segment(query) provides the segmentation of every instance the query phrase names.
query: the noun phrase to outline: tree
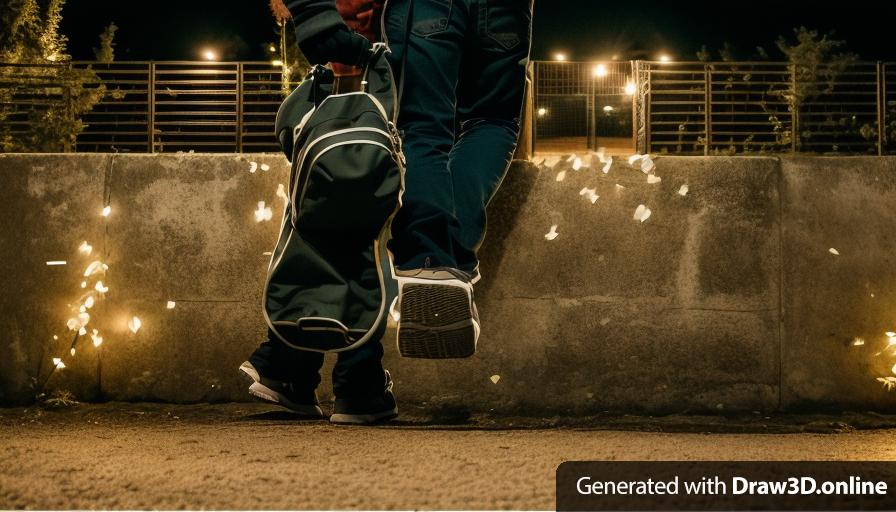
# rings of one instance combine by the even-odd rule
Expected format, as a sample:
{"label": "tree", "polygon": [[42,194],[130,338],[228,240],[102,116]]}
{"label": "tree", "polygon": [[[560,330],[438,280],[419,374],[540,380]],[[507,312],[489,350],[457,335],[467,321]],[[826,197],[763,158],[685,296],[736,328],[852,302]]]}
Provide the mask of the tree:
{"label": "tree", "polygon": [[[0,9],[0,60],[8,65],[0,66],[0,78],[4,84],[0,89],[0,152],[51,152],[70,151],[74,148],[78,134],[85,128],[82,117],[104,97],[105,88],[91,68],[81,69],[73,67],[67,51],[67,39],[59,30],[65,0],[8,0]],[[112,30],[108,44],[112,44]]]}
{"label": "tree", "polygon": [[279,37],[279,59],[282,63],[282,83],[281,88],[284,96],[290,93],[294,84],[303,78],[311,66],[300,50],[292,28],[291,15],[283,0],[269,0],[269,6],[277,25],[277,33]]}
{"label": "tree", "polygon": [[116,24],[112,21],[106,28],[99,38],[100,40],[100,44],[99,48],[94,48],[94,52],[97,62],[102,63],[110,63],[114,61],[114,38],[118,28]]}

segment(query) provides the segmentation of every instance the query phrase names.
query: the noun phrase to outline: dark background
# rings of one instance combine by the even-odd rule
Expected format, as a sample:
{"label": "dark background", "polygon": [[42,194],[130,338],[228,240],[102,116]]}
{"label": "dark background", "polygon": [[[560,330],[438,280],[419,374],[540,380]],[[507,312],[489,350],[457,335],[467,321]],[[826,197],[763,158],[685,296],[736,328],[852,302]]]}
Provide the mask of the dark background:
{"label": "dark background", "polygon": [[[756,58],[756,45],[764,46],[773,60],[781,58],[773,43],[781,35],[790,36],[794,27],[801,25],[824,32],[835,31],[834,37],[848,42],[846,49],[868,60],[894,60],[896,56],[893,34],[896,27],[896,2],[843,2],[837,3],[777,1],[708,2],[568,0],[535,0],[533,59],[548,59],[557,51],[564,51],[571,60],[603,60],[617,54],[620,59],[641,58],[654,59],[663,52],[678,60],[696,60],[695,53],[705,44],[718,60],[718,50],[726,42],[732,44],[737,58]],[[98,35],[111,20],[119,26],[116,54],[117,60],[146,60],[197,59],[202,48],[213,47],[224,60],[262,60],[268,58],[265,52],[266,42],[275,41],[274,24],[265,0],[163,0],[136,2],[117,0],[69,0],[64,10],[63,32],[70,37],[70,51],[76,59],[92,59]]]}

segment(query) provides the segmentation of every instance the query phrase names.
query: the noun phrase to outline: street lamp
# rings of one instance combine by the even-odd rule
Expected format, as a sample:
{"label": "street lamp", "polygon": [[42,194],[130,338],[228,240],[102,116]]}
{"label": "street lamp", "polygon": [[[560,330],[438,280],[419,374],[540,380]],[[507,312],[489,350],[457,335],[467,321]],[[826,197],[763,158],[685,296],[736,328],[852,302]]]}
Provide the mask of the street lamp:
{"label": "street lamp", "polygon": [[547,109],[543,107],[542,107],[537,110],[537,115],[540,117],[542,117],[546,115],[547,113]]}
{"label": "street lamp", "polygon": [[593,71],[593,75],[596,77],[605,77],[608,73],[606,66],[603,64],[599,64],[594,67]]}
{"label": "street lamp", "polygon": [[671,61],[671,57],[669,55],[663,54],[664,55],[660,55],[659,60],[662,62],[666,63]]}
{"label": "street lamp", "polygon": [[214,61],[218,59],[216,52],[210,49],[205,49],[202,53],[203,58],[208,61]]}
{"label": "street lamp", "polygon": [[626,95],[633,96],[636,92],[636,87],[634,83],[630,81],[626,83],[624,91]]}
{"label": "street lamp", "polygon": [[554,60],[562,62],[567,60],[567,57],[565,53],[559,52],[554,54]]}

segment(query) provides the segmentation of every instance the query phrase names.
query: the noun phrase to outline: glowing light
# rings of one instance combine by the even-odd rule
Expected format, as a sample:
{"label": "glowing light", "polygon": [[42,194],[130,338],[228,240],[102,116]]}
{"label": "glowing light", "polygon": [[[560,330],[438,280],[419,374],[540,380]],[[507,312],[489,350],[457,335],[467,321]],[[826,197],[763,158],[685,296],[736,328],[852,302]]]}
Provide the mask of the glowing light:
{"label": "glowing light", "polygon": [[561,52],[558,52],[554,54],[554,60],[563,62],[567,60],[567,58],[566,54]]}
{"label": "glowing light", "polygon": [[208,61],[214,61],[218,59],[216,52],[210,49],[205,49],[202,53],[203,58]]}
{"label": "glowing light", "polygon": [[608,70],[604,64],[597,64],[593,69],[593,75],[596,77],[604,77],[608,74]]}
{"label": "glowing light", "polygon": [[270,45],[268,48],[268,51],[272,53],[274,53],[278,50],[277,49],[274,45]]}
{"label": "glowing light", "polygon": [[67,265],[67,261],[63,260],[50,260],[52,261],[47,261],[46,264],[48,266],[60,266]]}
{"label": "glowing light", "polygon": [[273,213],[270,207],[266,206],[265,201],[259,201],[257,210],[254,213],[256,222],[270,221],[273,217]]}
{"label": "glowing light", "polygon": [[87,241],[83,241],[81,245],[79,246],[78,251],[82,254],[87,255],[89,256],[92,252],[93,248]]}
{"label": "glowing light", "polygon": [[624,91],[626,95],[633,96],[636,92],[637,91],[636,86],[634,82],[627,82],[626,87],[625,85]]}
{"label": "glowing light", "polygon": [[135,334],[139,331],[142,326],[142,322],[137,316],[133,316],[128,322],[128,328],[131,332]]}
{"label": "glowing light", "polygon": [[282,67],[283,65],[283,61],[281,60],[272,60],[271,63],[272,66],[277,67]]}
{"label": "glowing light", "polygon": [[671,61],[672,60],[670,56],[666,54],[664,54],[659,56],[659,60],[662,62],[666,63]]}
{"label": "glowing light", "polygon": [[548,113],[547,109],[542,107],[537,110],[537,114],[539,117],[543,117],[544,116]]}
{"label": "glowing light", "polygon": [[103,337],[99,334],[97,329],[93,329],[91,334],[91,338],[95,347],[99,347],[103,342]]}
{"label": "glowing light", "polygon": [[613,106],[608,105],[603,107],[603,111],[607,113],[613,112],[615,110]]}
{"label": "glowing light", "polygon": [[108,206],[108,205],[104,207],[101,212],[101,216],[106,217],[108,217],[111,213],[111,206]]}

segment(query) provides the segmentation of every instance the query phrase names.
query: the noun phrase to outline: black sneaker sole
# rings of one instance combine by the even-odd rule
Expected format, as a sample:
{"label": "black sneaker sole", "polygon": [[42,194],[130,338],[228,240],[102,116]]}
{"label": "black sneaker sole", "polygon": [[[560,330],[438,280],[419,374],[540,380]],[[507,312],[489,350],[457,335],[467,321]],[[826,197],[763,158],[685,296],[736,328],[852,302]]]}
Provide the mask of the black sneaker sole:
{"label": "black sneaker sole", "polygon": [[470,357],[475,353],[478,327],[473,317],[470,294],[468,290],[457,286],[437,284],[406,283],[401,291],[399,324],[397,336],[399,352],[403,357],[432,359],[463,358]]}
{"label": "black sneaker sole", "polygon": [[392,409],[370,414],[358,414],[340,413],[331,415],[330,422],[335,424],[352,425],[366,425],[376,423],[385,422],[398,416],[397,406]]}
{"label": "black sneaker sole", "polygon": [[254,367],[248,366],[248,368],[245,363],[240,366],[238,371],[242,379],[248,386],[248,391],[250,395],[258,401],[281,406],[308,418],[319,419],[325,418],[323,412],[319,406],[306,404],[299,404],[292,401],[284,395],[266,386],[257,379],[258,375]]}

